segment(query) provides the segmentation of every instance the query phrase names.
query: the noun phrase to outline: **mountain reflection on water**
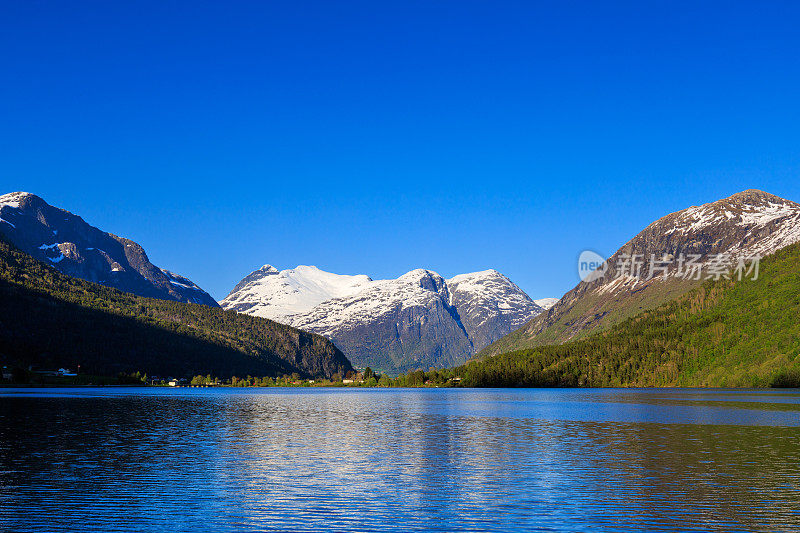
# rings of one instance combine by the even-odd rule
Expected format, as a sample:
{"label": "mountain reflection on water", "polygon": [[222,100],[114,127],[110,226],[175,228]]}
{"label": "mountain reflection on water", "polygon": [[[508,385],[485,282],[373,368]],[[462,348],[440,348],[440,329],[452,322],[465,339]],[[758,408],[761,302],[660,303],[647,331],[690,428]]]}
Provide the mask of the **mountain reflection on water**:
{"label": "mountain reflection on water", "polygon": [[800,391],[769,391],[585,389],[580,390],[332,389],[221,389],[92,388],[86,389],[0,389],[0,531],[264,531],[375,530],[501,531],[534,530],[592,531],[800,530]]}

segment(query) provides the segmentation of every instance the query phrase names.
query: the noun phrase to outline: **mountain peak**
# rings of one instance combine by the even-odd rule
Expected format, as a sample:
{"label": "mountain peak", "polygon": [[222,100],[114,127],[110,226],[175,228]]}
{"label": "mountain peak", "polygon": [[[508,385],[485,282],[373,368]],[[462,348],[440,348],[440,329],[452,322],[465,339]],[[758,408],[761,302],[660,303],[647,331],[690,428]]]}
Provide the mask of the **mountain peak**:
{"label": "mountain peak", "polygon": [[309,311],[312,307],[332,298],[348,296],[357,292],[372,281],[367,275],[339,275],[324,271],[315,266],[299,265],[295,268],[280,271],[268,264],[244,277],[220,303],[224,308],[279,321],[286,322],[288,316]]}
{"label": "mountain peak", "polygon": [[543,298],[534,300],[534,304],[535,303],[544,310],[547,310],[554,306],[559,300],[559,298],[555,298],[549,297],[551,298]]}
{"label": "mountain peak", "polygon": [[517,327],[542,311],[522,290],[494,269],[456,276],[446,281],[436,272],[422,268],[412,270],[395,279],[372,280],[368,277],[337,275],[302,265],[258,280],[244,280],[220,303],[224,308],[268,318],[329,337],[356,363],[386,370],[404,371],[410,368],[451,365],[462,362],[477,350]]}
{"label": "mountain peak", "polygon": [[315,274],[320,273],[328,274],[328,272],[322,270],[314,265],[298,265],[290,271],[297,272],[302,272]]}
{"label": "mountain peak", "polygon": [[785,199],[776,195],[757,189],[747,189],[713,203],[741,204],[740,203],[759,205],[765,202],[783,204],[793,204],[797,205],[796,203]]}
{"label": "mountain peak", "polygon": [[409,279],[417,279],[429,277],[441,277],[439,274],[433,271],[421,268],[417,268],[419,269],[414,269],[404,274],[398,278],[402,280]]}
{"label": "mountain peak", "polygon": [[488,269],[486,270],[473,272],[469,273],[459,274],[447,280],[453,282],[458,282],[471,279],[508,278],[498,271],[494,269]]}
{"label": "mountain peak", "polygon": [[[751,265],[761,258],[800,240],[800,204],[760,190],[750,189],[713,202],[687,208],[664,216],[653,222],[626,243],[605,262],[606,268],[599,278],[582,281],[544,314],[531,321],[524,327],[486,350],[485,355],[537,345],[563,342],[612,325],[626,318],[676,297],[698,286],[712,275],[710,268],[724,266],[728,261],[729,272],[741,260]],[[688,261],[695,263],[692,269],[686,266]]]}
{"label": "mountain peak", "polygon": [[446,283],[443,277],[436,272],[425,269],[414,269],[401,276],[397,279],[396,283],[418,286],[425,290],[437,293],[442,291],[446,291]]}
{"label": "mountain peak", "polygon": [[19,208],[21,203],[26,200],[32,200],[34,199],[43,201],[41,198],[31,193],[20,191],[5,194],[0,197],[0,208],[5,206],[13,208]]}
{"label": "mountain peak", "polygon": [[[683,239],[690,239],[690,235],[699,239],[704,239],[713,234],[718,236],[736,234],[736,238],[729,240],[741,243],[753,242],[764,227],[773,226],[786,220],[800,215],[800,204],[757,189],[749,189],[717,201],[687,208],[667,215],[653,222],[642,232],[633,239],[637,240],[645,236],[672,236],[673,241],[678,235]],[[763,255],[775,250],[776,246],[767,244],[757,251]],[[737,234],[742,231],[754,233],[748,237]],[[787,227],[795,225],[791,223]]]}
{"label": "mountain peak", "polygon": [[0,235],[26,253],[68,275],[115,288],[142,296],[217,306],[216,301],[183,276],[174,275],[158,268],[150,262],[143,248],[133,241],[103,231],[87,223],[80,217],[61,208],[53,206],[35,194],[19,191],[0,196]]}
{"label": "mountain peak", "polygon": [[795,210],[800,209],[800,204],[783,198],[776,195],[755,189],[748,189],[719,200],[698,206],[694,206],[683,211],[695,211],[702,210],[711,213],[725,213],[728,218],[733,218],[743,212],[752,212],[766,210],[774,210],[780,208],[784,210]]}

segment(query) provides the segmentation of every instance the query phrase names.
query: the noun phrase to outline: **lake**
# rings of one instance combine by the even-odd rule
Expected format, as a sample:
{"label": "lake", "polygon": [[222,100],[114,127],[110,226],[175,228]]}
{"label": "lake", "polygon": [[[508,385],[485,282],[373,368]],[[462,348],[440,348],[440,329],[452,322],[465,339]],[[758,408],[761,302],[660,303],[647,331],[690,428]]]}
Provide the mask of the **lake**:
{"label": "lake", "polygon": [[800,531],[800,391],[746,390],[528,389],[222,389],[116,388],[28,389],[0,389],[0,531],[391,531]]}

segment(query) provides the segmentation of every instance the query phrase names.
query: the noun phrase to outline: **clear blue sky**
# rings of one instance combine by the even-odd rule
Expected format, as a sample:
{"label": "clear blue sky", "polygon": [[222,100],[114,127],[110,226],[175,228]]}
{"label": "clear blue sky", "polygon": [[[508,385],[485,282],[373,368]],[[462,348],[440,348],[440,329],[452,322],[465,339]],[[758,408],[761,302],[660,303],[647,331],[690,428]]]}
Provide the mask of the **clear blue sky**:
{"label": "clear blue sky", "polygon": [[376,278],[395,277],[415,267],[431,268],[446,276],[490,268],[500,269],[534,297],[559,296],[577,283],[576,258],[587,247],[609,255],[656,217],[753,187],[800,201],[800,2],[400,2],[109,2],[5,1],[0,6],[0,189],[31,191],[104,229],[140,242],[157,265],[185,274],[220,299],[247,273],[267,262],[283,269],[306,263],[339,273],[364,273]]}

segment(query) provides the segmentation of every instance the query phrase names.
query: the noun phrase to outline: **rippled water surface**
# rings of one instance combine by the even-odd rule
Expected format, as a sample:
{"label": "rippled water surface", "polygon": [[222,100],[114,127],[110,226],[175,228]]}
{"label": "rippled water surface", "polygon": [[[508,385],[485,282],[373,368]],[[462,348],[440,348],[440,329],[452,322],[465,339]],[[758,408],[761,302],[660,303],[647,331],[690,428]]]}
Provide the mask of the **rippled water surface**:
{"label": "rippled water surface", "polygon": [[377,530],[496,531],[539,530],[586,531],[800,531],[800,391],[597,390],[309,389],[81,389],[0,389],[0,531],[373,531]]}

